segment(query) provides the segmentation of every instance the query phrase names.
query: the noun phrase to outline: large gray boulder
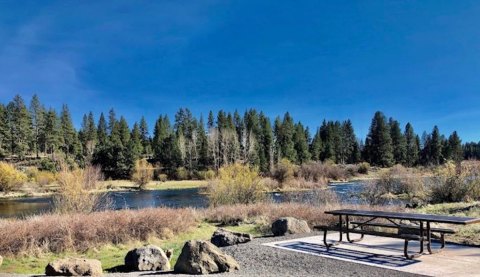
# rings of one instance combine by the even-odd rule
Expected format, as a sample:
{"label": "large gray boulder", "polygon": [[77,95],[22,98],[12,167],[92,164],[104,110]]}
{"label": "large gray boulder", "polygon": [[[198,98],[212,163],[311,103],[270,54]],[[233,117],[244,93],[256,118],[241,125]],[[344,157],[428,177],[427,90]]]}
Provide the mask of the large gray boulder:
{"label": "large gray boulder", "polygon": [[129,251],[125,257],[125,265],[126,269],[133,271],[166,271],[170,270],[170,260],[172,251],[168,250],[165,252],[160,248],[156,246],[152,245],[148,245],[143,247],[133,249]]}
{"label": "large gray boulder", "polygon": [[276,236],[281,236],[287,234],[289,234],[310,233],[311,231],[306,221],[298,219],[291,217],[284,217],[278,219],[272,223],[271,229],[272,233]]}
{"label": "large gray boulder", "polygon": [[45,275],[50,276],[102,276],[102,266],[99,260],[90,259],[72,258],[67,258],[63,259],[56,260],[48,264],[45,269]]}
{"label": "large gray boulder", "polygon": [[206,241],[192,240],[186,242],[178,259],[173,270],[177,273],[196,274],[205,274],[227,272],[239,269],[239,264],[230,256],[225,254],[217,247],[211,243]]}
{"label": "large gray boulder", "polygon": [[233,232],[222,228],[218,228],[213,234],[211,238],[211,243],[219,247],[231,246],[233,245],[250,242],[252,239],[252,235],[250,234],[245,233]]}

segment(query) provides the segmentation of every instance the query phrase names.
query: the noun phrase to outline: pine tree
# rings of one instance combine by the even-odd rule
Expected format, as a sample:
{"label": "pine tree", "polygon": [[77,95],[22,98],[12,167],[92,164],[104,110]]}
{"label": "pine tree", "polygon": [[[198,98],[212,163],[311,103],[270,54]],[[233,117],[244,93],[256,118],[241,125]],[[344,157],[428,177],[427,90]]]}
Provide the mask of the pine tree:
{"label": "pine tree", "polygon": [[200,170],[204,170],[208,168],[211,164],[209,159],[209,155],[208,138],[205,129],[204,123],[203,116],[201,116],[200,119],[198,126],[197,125],[198,141],[199,157],[198,166]]}
{"label": "pine tree", "polygon": [[135,161],[140,157],[143,152],[143,147],[140,128],[138,123],[135,122],[132,128],[132,130],[130,136],[129,146],[130,150],[130,154],[133,158]]}
{"label": "pine tree", "polygon": [[106,145],[108,141],[108,130],[107,123],[106,121],[103,113],[101,113],[97,126],[97,135],[98,143],[101,145]]}
{"label": "pine tree", "polygon": [[464,152],[463,150],[461,141],[456,131],[455,131],[449,136],[448,141],[448,142],[450,153],[450,155],[451,159],[458,163],[462,161],[464,156]]}
{"label": "pine tree", "polygon": [[407,123],[405,127],[404,135],[406,148],[405,149],[405,165],[411,167],[418,163],[419,150],[419,146],[417,140],[418,135],[415,135],[414,130],[411,124]]}
{"label": "pine tree", "polygon": [[442,156],[442,141],[441,136],[439,130],[437,126],[434,126],[434,128],[431,135],[431,139],[429,147],[430,147],[430,160],[429,162],[434,165],[438,165],[443,162],[442,161],[443,157]]}
{"label": "pine tree", "polygon": [[130,140],[130,130],[128,124],[126,120],[122,115],[118,123],[118,132],[119,138],[121,145],[125,147],[129,145],[128,144]]}
{"label": "pine tree", "polygon": [[145,119],[146,118],[142,116],[139,127],[140,134],[143,150],[143,155],[150,156],[152,153],[151,145],[149,136],[149,132],[147,123]]}
{"label": "pine tree", "polygon": [[407,147],[405,138],[401,131],[399,122],[390,118],[389,124],[390,126],[390,135],[392,140],[393,152],[394,160],[396,164],[405,164],[406,160]]}
{"label": "pine tree", "polygon": [[8,104],[7,109],[7,123],[9,128],[10,136],[10,150],[12,155],[16,155],[18,158],[23,159],[27,155],[30,148],[32,137],[32,125],[30,115],[24,102],[20,95],[16,95],[12,101]]}
{"label": "pine tree", "polygon": [[30,105],[30,116],[32,120],[32,128],[33,136],[31,148],[33,149],[35,153],[37,158],[39,157],[39,153],[44,149],[45,145],[45,135],[44,131],[45,119],[44,121],[45,113],[45,108],[41,104],[37,95],[35,94],[32,98]]}
{"label": "pine tree", "polygon": [[350,120],[347,120],[342,123],[342,134],[343,138],[342,138],[344,153],[343,157],[343,161],[348,163],[350,164],[357,163],[359,159],[359,148],[357,139],[354,130],[353,126]]}
{"label": "pine tree", "polygon": [[61,114],[60,115],[61,144],[60,147],[62,151],[67,157],[72,156],[70,157],[75,157],[79,150],[79,146],[77,134],[76,130],[74,128],[71,117],[70,112],[67,105],[63,105]]}
{"label": "pine tree", "polygon": [[308,143],[307,139],[305,135],[305,130],[302,124],[298,122],[295,126],[294,139],[293,137],[294,142],[294,146],[297,156],[296,163],[300,164],[304,163],[310,160],[310,153],[308,150]]}
{"label": "pine tree", "polygon": [[282,158],[285,158],[295,163],[297,162],[297,154],[295,150],[294,144],[294,140],[295,127],[292,118],[288,112],[284,116],[280,131],[279,142],[282,154]]}
{"label": "pine tree", "polygon": [[322,140],[320,136],[320,130],[318,127],[317,130],[313,138],[312,142],[310,146],[310,151],[312,159],[312,160],[316,161],[320,161],[321,159],[321,154],[323,150]]}
{"label": "pine tree", "polygon": [[10,135],[9,128],[7,120],[7,110],[5,106],[0,103],[0,158],[6,157],[9,151]]}
{"label": "pine tree", "polygon": [[380,112],[376,112],[372,121],[370,128],[369,133],[367,137],[365,146],[368,159],[371,164],[386,167],[392,166],[394,161],[393,152],[392,142],[390,134],[390,129],[387,123],[384,115]]}
{"label": "pine tree", "polygon": [[260,152],[261,150],[260,166],[260,170],[265,173],[273,171],[274,159],[274,145],[273,132],[271,124],[270,119],[262,113],[260,113],[260,128],[261,132],[259,145],[261,145]]}
{"label": "pine tree", "polygon": [[215,127],[214,119],[214,115],[212,111],[209,111],[208,118],[207,126],[207,130],[209,130]]}
{"label": "pine tree", "polygon": [[54,109],[49,109],[45,116],[45,125],[44,129],[45,135],[45,152],[52,155],[52,159],[54,159],[56,151],[58,150],[61,144],[61,132],[60,121]]}

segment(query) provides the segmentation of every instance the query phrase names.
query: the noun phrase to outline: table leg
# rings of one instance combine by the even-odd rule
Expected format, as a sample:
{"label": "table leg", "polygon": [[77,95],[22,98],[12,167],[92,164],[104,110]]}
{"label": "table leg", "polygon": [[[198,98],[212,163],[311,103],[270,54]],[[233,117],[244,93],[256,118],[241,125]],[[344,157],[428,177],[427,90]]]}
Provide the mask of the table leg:
{"label": "table leg", "polygon": [[424,222],[422,221],[420,221],[420,249],[419,253],[423,253],[424,251]]}
{"label": "table leg", "polygon": [[349,218],[347,214],[346,217],[346,235],[347,241],[351,243],[361,241],[363,239],[364,235],[365,234],[361,234],[361,237],[358,239],[350,239],[349,228]]}

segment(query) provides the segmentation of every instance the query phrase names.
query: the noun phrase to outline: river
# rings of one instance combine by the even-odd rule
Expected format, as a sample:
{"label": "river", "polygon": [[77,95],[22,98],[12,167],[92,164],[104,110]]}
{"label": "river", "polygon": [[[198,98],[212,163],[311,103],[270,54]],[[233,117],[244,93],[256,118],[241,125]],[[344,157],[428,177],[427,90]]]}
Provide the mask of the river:
{"label": "river", "polygon": [[[208,201],[205,195],[201,194],[197,188],[192,189],[156,190],[113,192],[108,192],[107,197],[111,200],[113,209],[138,209],[150,207],[160,207],[160,206],[177,208],[184,207],[189,207],[202,208],[208,206]],[[52,201],[52,197],[39,197],[35,198],[0,199],[0,218],[20,218],[38,214],[46,213],[52,210],[53,205]],[[339,200],[343,203],[350,203],[357,204],[363,201],[357,196],[362,189],[363,185],[359,182],[350,182],[346,183],[337,183],[329,185],[329,189],[336,193]],[[268,193],[274,202],[281,202],[292,201],[305,202],[311,200],[314,196],[314,192],[310,191],[304,191],[300,192]]]}

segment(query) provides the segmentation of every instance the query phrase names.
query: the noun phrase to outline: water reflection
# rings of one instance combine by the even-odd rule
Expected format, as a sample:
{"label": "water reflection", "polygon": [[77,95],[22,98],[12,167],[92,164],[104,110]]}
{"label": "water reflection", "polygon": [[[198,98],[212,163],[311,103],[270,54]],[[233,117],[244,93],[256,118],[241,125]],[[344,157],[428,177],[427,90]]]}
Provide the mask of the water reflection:
{"label": "water reflection", "polygon": [[[113,209],[138,209],[152,207],[171,207],[176,208],[187,207],[202,208],[208,206],[208,201],[205,195],[201,194],[197,188],[192,189],[170,190],[151,190],[139,191],[109,192],[107,195],[112,203]],[[51,211],[53,205],[51,197],[43,197],[39,198],[28,198],[0,200],[0,217],[24,217]],[[358,196],[364,186],[358,182],[351,182],[331,185],[328,188],[333,191],[342,203],[360,204],[363,200]],[[309,202],[317,196],[315,191],[304,191],[302,192],[273,193],[269,194],[274,202]]]}

